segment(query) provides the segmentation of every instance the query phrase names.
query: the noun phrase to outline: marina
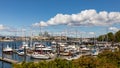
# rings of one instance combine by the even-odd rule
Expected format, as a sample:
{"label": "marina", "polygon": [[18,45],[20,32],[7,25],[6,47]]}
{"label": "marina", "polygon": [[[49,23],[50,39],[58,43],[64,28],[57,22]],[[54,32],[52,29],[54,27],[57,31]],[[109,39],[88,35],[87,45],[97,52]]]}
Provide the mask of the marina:
{"label": "marina", "polygon": [[66,0],[0,0],[0,68],[120,68],[120,6],[120,0]]}
{"label": "marina", "polygon": [[[109,33],[107,34],[96,37],[95,33],[93,32],[89,33],[86,37],[82,37],[83,34],[78,32],[75,30],[72,32],[68,32],[67,34],[67,30],[63,35],[63,32],[58,32],[60,33],[53,35],[55,34],[50,34],[47,32],[42,33],[41,30],[41,25],[40,28],[40,35],[33,35],[32,30],[30,36],[26,36],[25,33],[25,31],[23,30],[20,31],[21,35],[22,36],[17,36],[17,34],[14,35],[16,36],[1,36],[0,39],[0,60],[3,66],[2,68],[4,68],[4,64],[6,64],[7,63],[9,67],[6,68],[12,68],[12,64],[21,64],[23,62],[32,62],[37,63],[41,61],[48,61],[48,62],[53,60],[53,61],[59,58],[63,60],[72,61],[72,60],[76,60],[84,56],[90,57],[88,56],[96,57],[101,53],[107,50],[112,52],[119,51],[120,49],[119,50],[120,43],[115,42],[115,40],[113,39],[112,40],[110,35],[109,37]],[[93,35],[91,36],[89,38],[89,35]],[[114,36],[112,36],[112,38],[114,38]],[[100,37],[102,36],[102,38]]]}
{"label": "marina", "polygon": [[[17,49],[13,49],[13,53],[8,53],[10,54],[3,52],[2,54],[2,51],[0,51],[1,55],[0,60],[3,61],[10,63],[19,63],[23,61],[29,62],[34,61],[32,62],[37,62],[41,60],[48,60],[48,61],[52,59],[53,61],[53,57],[55,60],[55,58],[60,57],[63,59],[71,60],[76,59],[83,55],[91,55],[95,56],[97,55],[105,49],[107,49],[114,50],[115,46],[114,48],[110,46],[101,46],[101,44],[96,44],[99,46],[95,47],[97,46],[94,47],[93,45],[86,45],[88,46],[79,44],[75,45],[74,43],[74,45],[66,43],[61,43],[61,42],[56,44],[56,45],[51,42],[43,42],[47,44],[42,45],[44,44],[40,42],[41,43],[38,43],[34,42],[36,43],[32,45],[34,45],[33,48],[25,48],[19,49],[23,43],[18,41],[19,42],[1,42],[0,45],[4,47],[4,48],[8,46],[8,43],[10,47],[15,48]],[[1,46],[0,48],[1,48],[0,50],[2,50]],[[1,58],[3,57],[3,59]],[[3,53],[3,56],[2,55]]]}
{"label": "marina", "polygon": [[[1,59],[0,57],[0,62],[4,64],[5,65],[6,64],[8,64],[10,66],[6,68],[11,68],[10,64],[11,65],[13,63],[19,63],[23,61],[24,61],[28,62],[33,61],[37,62],[41,60],[31,58],[31,56],[29,55],[25,55],[23,52],[22,56],[19,52],[19,55],[17,52],[21,46],[22,44],[22,42],[21,41],[13,42],[14,41],[10,42],[9,41],[7,42],[0,42],[0,55]],[[9,45],[9,46],[13,48],[13,52],[11,53],[2,52],[2,47],[3,45],[3,49],[7,47],[8,43]],[[15,48],[15,49],[14,50],[14,48]],[[2,55],[3,55],[4,56],[2,56]],[[3,60],[2,58],[3,57]],[[4,67],[5,67],[6,66],[4,66]]]}

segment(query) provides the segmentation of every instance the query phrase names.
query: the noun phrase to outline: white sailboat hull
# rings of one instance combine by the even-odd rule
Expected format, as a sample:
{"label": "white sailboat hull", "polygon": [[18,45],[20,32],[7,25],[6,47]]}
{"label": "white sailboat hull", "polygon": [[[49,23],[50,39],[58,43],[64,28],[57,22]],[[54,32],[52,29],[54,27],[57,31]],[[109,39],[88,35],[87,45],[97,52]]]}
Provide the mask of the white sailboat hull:
{"label": "white sailboat hull", "polygon": [[32,58],[41,59],[48,59],[51,58],[47,55],[41,54],[32,54],[31,56]]}
{"label": "white sailboat hull", "polygon": [[23,54],[24,56],[24,52],[17,52],[17,54],[22,56]]}
{"label": "white sailboat hull", "polygon": [[7,45],[7,47],[3,49],[3,52],[12,52],[14,50],[12,48]]}

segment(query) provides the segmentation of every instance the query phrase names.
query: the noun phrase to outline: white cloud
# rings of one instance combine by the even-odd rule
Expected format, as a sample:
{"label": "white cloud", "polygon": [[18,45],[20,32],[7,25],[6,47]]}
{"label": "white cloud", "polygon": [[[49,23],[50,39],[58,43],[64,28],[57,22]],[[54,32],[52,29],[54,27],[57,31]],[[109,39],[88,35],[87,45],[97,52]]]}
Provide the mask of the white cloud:
{"label": "white cloud", "polygon": [[7,28],[3,25],[1,24],[0,24],[0,30],[3,30]]}
{"label": "white cloud", "polygon": [[41,23],[37,23],[33,24],[34,27],[38,27],[43,26],[41,27],[48,26],[47,23],[46,23],[43,21],[39,22]]}
{"label": "white cloud", "polygon": [[89,32],[89,34],[94,35],[96,33],[94,32]]}
{"label": "white cloud", "polygon": [[120,12],[111,12],[103,11],[97,12],[97,11],[93,9],[88,9],[90,10],[84,10],[79,13],[75,14],[67,15],[69,14],[58,14],[52,18],[51,17],[48,21],[44,22],[46,21],[42,21],[39,23],[35,23],[34,25],[38,26],[42,25],[40,26],[56,25],[69,25],[84,26],[106,26],[111,25],[116,23],[120,23]]}
{"label": "white cloud", "polygon": [[115,31],[115,32],[119,30],[118,28],[114,27],[110,27],[109,30],[114,31]]}

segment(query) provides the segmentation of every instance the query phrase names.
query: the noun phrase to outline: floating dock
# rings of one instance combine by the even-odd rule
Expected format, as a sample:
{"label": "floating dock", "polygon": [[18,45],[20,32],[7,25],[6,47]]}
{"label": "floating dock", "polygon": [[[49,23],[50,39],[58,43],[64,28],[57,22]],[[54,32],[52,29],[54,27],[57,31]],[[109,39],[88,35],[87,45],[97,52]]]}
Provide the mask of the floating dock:
{"label": "floating dock", "polygon": [[12,64],[17,63],[18,63],[18,61],[6,58],[1,59],[3,58],[1,57],[0,56],[0,60],[3,61],[10,63],[14,63]]}

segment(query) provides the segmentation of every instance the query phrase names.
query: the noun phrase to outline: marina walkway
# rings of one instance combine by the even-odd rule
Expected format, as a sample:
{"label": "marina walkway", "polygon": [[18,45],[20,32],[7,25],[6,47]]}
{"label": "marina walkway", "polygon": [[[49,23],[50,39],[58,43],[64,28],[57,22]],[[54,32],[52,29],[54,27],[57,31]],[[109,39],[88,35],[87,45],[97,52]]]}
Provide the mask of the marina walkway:
{"label": "marina walkway", "polygon": [[18,63],[18,61],[6,58],[1,59],[3,58],[1,57],[0,56],[0,60],[3,61],[10,63]]}

